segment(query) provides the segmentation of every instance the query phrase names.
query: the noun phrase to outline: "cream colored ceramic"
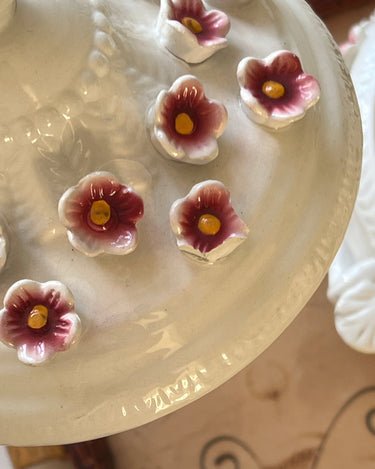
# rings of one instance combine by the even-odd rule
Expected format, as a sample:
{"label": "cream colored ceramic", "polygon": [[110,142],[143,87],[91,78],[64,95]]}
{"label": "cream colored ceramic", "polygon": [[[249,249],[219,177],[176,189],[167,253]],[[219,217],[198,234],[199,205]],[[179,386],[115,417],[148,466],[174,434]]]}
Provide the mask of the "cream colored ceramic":
{"label": "cream colored ceramic", "polygon": [[329,272],[329,285],[328,296],[335,304],[335,322],[338,333],[347,344],[359,351],[367,353],[375,353],[375,221],[374,208],[375,198],[374,187],[375,165],[374,111],[375,89],[373,81],[375,53],[374,41],[375,35],[375,18],[372,17],[351,28],[348,42],[343,45],[343,50],[350,69],[357,94],[363,122],[364,141],[363,146],[363,167],[358,196],[351,221],[343,243]]}
{"label": "cream colored ceramic", "polygon": [[[15,445],[59,443],[90,439],[134,427],[171,412],[207,393],[235,374],[264,350],[286,328],[320,283],[343,237],[354,202],[360,170],[361,134],[358,108],[350,78],[330,35],[302,0],[213,2],[230,16],[231,28],[227,36],[228,45],[198,65],[189,65],[166,50],[157,32],[159,2],[150,0],[18,0],[14,16],[12,3],[0,2],[6,27],[0,37],[1,76],[0,209],[9,243],[0,286],[1,298],[13,283],[26,278],[38,282],[61,281],[71,292],[83,326],[80,341],[41,367],[29,367],[18,361],[16,351],[0,344],[0,442]],[[86,256],[72,247],[57,211],[59,197],[89,173],[106,171],[142,196],[145,216],[136,224],[139,236],[137,248],[127,256]],[[161,90],[167,90],[182,75],[193,75],[201,81],[208,96],[223,103],[228,112],[228,125],[219,140],[219,156],[203,167],[167,160],[153,147],[146,124],[147,115]],[[320,101],[299,121],[276,133],[249,120],[242,110],[236,72],[239,62],[246,57],[264,57],[281,48],[299,55],[304,71],[318,79],[321,89]],[[180,252],[169,224],[169,210],[174,201],[186,196],[195,184],[208,180],[220,180],[230,192],[232,205],[249,230],[248,238],[226,258],[210,266],[194,261]]]}

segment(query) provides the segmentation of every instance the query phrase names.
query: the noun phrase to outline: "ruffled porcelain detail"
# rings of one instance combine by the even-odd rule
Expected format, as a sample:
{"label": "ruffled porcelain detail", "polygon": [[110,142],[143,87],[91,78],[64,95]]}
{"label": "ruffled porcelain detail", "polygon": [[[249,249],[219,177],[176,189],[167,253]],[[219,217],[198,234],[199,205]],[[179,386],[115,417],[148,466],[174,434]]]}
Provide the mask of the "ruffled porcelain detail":
{"label": "ruffled porcelain detail", "polygon": [[328,292],[328,296],[331,301],[335,303],[334,315],[335,317],[335,325],[338,333],[345,343],[358,351],[365,353],[375,353],[375,258],[368,258],[354,265],[345,272],[345,278],[340,281],[338,275],[334,282],[331,277],[335,274],[330,270],[330,284]]}
{"label": "ruffled porcelain detail", "polygon": [[230,23],[228,17],[224,12],[217,10],[207,10],[201,0],[161,0],[157,29],[161,44],[165,47],[173,54],[189,63],[201,63],[219,50],[227,46],[227,41],[226,36],[230,28]]}
{"label": "ruffled porcelain detail", "polygon": [[90,258],[103,253],[118,255],[130,254],[138,245],[138,232],[135,224],[142,218],[144,210],[142,198],[131,188],[122,184],[110,173],[102,171],[92,173],[81,179],[76,186],[72,187],[65,192],[60,199],[58,209],[60,220],[66,228],[69,240],[73,247]]}
{"label": "ruffled porcelain detail", "polygon": [[348,36],[346,41],[340,44],[340,50],[347,66],[350,68],[352,66],[360,47],[365,39],[367,35],[367,28],[370,27],[374,19],[374,14],[368,19],[364,19],[350,28]]}
{"label": "ruffled porcelain detail", "polygon": [[208,180],[194,185],[186,197],[176,200],[170,210],[170,223],[177,240],[177,245],[182,251],[208,263],[212,263],[228,255],[246,240],[249,231],[247,226],[238,216],[232,206],[228,189],[220,181]]}
{"label": "ruffled porcelain detail", "polygon": [[164,90],[160,92],[149,114],[149,128],[153,144],[158,151],[165,156],[174,160],[199,165],[208,163],[216,158],[219,152],[217,140],[223,133],[226,127],[228,118],[226,108],[217,101],[208,99],[205,95],[203,86],[197,78],[191,75],[185,75],[176,80],[168,91]]}
{"label": "ruffled porcelain detail", "polygon": [[29,279],[18,281],[9,288],[4,299],[4,307],[0,312],[0,340],[6,345],[17,349],[18,359],[22,362],[29,365],[41,365],[55,356],[57,352],[65,351],[78,340],[81,328],[81,322],[75,311],[75,302],[72,294],[68,288],[60,282],[52,281],[41,283]]}
{"label": "ruffled porcelain detail", "polygon": [[251,57],[244,58],[238,65],[237,74],[243,108],[249,118],[256,122],[275,129],[279,129],[303,118],[307,111],[320,99],[320,87],[318,82],[312,75],[304,74],[299,58],[290,51],[277,51],[262,59]]}

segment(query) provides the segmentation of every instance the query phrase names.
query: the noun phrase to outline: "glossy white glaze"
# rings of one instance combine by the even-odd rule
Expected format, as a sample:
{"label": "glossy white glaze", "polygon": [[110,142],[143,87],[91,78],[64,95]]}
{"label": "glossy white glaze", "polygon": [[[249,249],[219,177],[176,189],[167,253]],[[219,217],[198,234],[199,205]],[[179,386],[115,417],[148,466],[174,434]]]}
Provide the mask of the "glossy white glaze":
{"label": "glossy white glaze", "polygon": [[[189,403],[218,386],[256,357],[284,330],[319,285],[339,245],[351,213],[360,170],[361,140],[359,114],[351,81],[329,34],[304,2],[297,0],[250,2],[229,7],[231,27],[227,46],[199,65],[189,66],[158,43],[156,26],[159,4],[153,0],[19,0],[14,18],[0,39],[0,53],[5,65],[0,80],[3,99],[1,108],[0,211],[9,227],[10,251],[1,277],[0,296],[21,277],[43,282],[56,278],[72,291],[83,326],[80,343],[44,366],[31,369],[17,362],[13,351],[1,345],[0,375],[4,384],[0,392],[0,441],[14,445],[45,444],[89,439],[143,424]],[[91,259],[74,250],[67,241],[65,226],[60,223],[57,208],[61,195],[81,178],[94,171],[108,171],[142,195],[145,205],[137,250],[127,256],[99,256]],[[228,126],[220,140],[220,155],[211,163],[203,166],[183,165],[161,157],[150,142],[145,119],[158,93],[183,75],[193,74],[204,84],[207,95],[221,101],[228,110]],[[303,119],[277,134],[248,120],[241,108],[236,72],[239,61],[249,55],[263,57],[284,47],[300,56],[304,69],[320,81],[323,98]],[[183,197],[194,184],[209,179],[221,180],[230,191],[233,205],[250,230],[249,238],[227,258],[211,266],[194,263],[179,252],[169,222],[169,210],[174,200]]]}

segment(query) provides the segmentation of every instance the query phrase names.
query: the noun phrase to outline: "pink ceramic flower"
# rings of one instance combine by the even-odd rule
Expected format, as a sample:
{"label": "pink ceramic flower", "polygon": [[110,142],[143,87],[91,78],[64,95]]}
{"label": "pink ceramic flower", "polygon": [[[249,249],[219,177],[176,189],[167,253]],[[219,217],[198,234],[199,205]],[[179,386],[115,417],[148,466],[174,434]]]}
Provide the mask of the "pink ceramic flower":
{"label": "pink ceramic flower", "polygon": [[244,108],[250,118],[257,122],[276,129],[283,127],[302,118],[308,109],[318,101],[320,94],[320,86],[314,77],[303,72],[299,58],[290,51],[277,51],[262,60],[250,57],[244,59],[239,63],[237,73],[241,96]]}
{"label": "pink ceramic flower", "polygon": [[6,294],[4,300],[4,307],[0,312],[0,340],[7,345],[17,349],[19,360],[30,365],[39,365],[51,358],[58,352],[66,350],[77,341],[80,331],[80,319],[74,311],[74,299],[68,288],[59,282],[53,281],[42,283],[30,280],[21,280],[12,285]]}
{"label": "pink ceramic flower", "polygon": [[105,172],[94,172],[81,179],[77,185],[67,190],[60,199],[58,210],[61,221],[67,229],[70,242],[77,250],[91,257],[103,253],[123,255],[131,252],[137,247],[138,235],[135,223],[142,218],[144,210],[143,202],[140,196],[129,187],[121,184],[112,174]]}
{"label": "pink ceramic flower", "polygon": [[208,180],[194,186],[186,197],[175,201],[170,210],[170,221],[171,227],[177,239],[177,245],[181,250],[198,257],[211,263],[229,254],[245,240],[248,233],[248,229],[244,222],[237,215],[232,206],[229,192],[221,182],[213,180]]}
{"label": "pink ceramic flower", "polygon": [[218,102],[206,98],[202,85],[198,79],[190,75],[180,77],[175,81],[169,91],[162,90],[159,94],[155,104],[150,113],[150,129],[152,141],[157,149],[164,155],[173,159],[194,164],[204,164],[213,160],[218,154],[217,138],[224,132],[227,122],[227,112],[224,106]]}
{"label": "pink ceramic flower", "polygon": [[161,0],[160,12],[158,22],[158,29],[162,44],[175,55],[189,63],[199,63],[203,61],[220,49],[227,45],[227,39],[225,38],[230,28],[229,20],[226,14],[218,10],[213,10],[207,11],[204,7],[202,0]]}

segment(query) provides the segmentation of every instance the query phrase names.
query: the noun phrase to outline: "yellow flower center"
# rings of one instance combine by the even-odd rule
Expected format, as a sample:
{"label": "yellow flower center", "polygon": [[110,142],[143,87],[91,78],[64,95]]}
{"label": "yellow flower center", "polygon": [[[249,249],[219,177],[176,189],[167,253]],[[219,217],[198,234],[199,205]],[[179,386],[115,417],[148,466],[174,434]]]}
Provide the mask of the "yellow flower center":
{"label": "yellow flower center", "polygon": [[194,128],[194,123],[193,121],[187,113],[181,113],[176,116],[175,121],[175,128],[178,133],[182,135],[189,135],[193,132]]}
{"label": "yellow flower center", "polygon": [[33,329],[40,329],[46,325],[48,318],[48,309],[43,305],[37,305],[36,304],[29,314],[28,319],[28,326]]}
{"label": "yellow flower center", "polygon": [[202,26],[201,25],[196,19],[189,17],[184,17],[181,21],[184,26],[189,29],[192,33],[197,34],[202,32],[203,30]]}
{"label": "yellow flower center", "polygon": [[285,93],[285,87],[280,83],[270,80],[264,83],[262,87],[262,90],[264,94],[271,98],[276,99],[283,97]]}
{"label": "yellow flower center", "polygon": [[204,234],[209,235],[215,235],[219,232],[221,225],[221,223],[219,219],[215,216],[211,214],[204,214],[200,216],[198,223],[198,227],[200,231]]}
{"label": "yellow flower center", "polygon": [[96,200],[98,201],[94,201],[91,207],[90,212],[90,217],[92,222],[97,225],[102,225],[106,224],[109,220],[111,216],[111,209],[108,203],[104,200]]}

